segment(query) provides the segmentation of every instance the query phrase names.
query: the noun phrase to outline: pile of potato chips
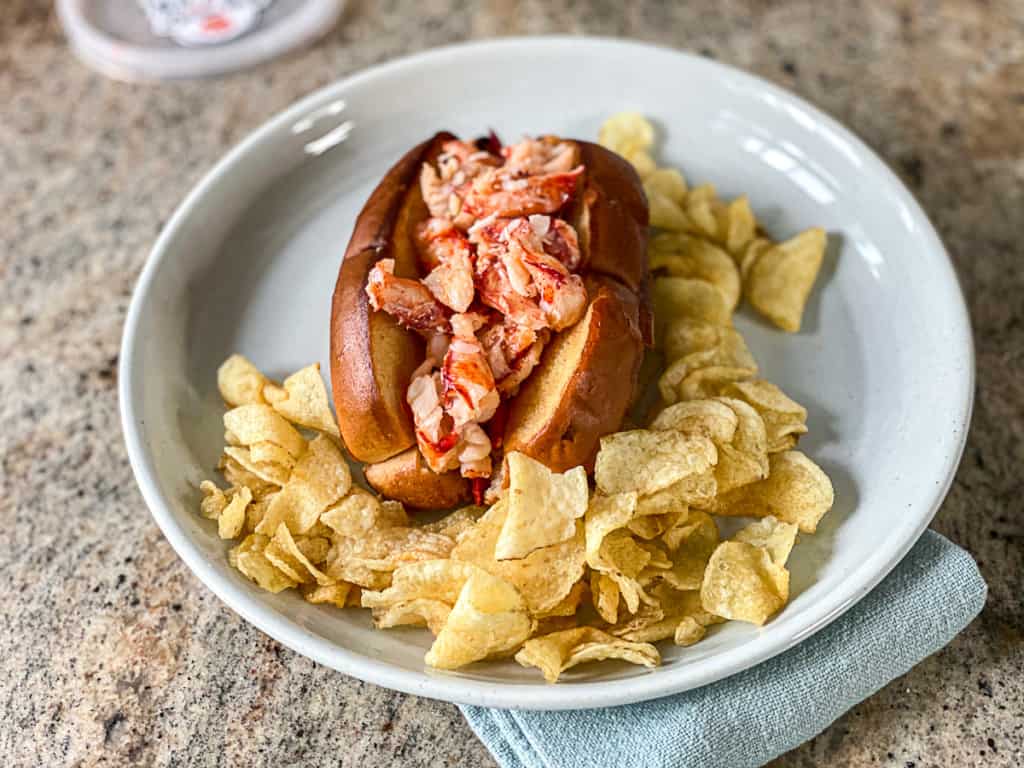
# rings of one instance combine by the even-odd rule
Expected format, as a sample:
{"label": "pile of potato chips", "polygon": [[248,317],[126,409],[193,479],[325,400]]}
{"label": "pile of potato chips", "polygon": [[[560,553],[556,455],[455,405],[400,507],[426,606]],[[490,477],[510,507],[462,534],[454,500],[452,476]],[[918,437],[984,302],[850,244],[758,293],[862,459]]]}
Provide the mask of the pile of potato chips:
{"label": "pile of potato chips", "polygon": [[[591,485],[581,466],[560,474],[518,452],[507,455],[508,490],[491,508],[465,507],[427,524],[412,521],[400,503],[381,499],[353,483],[318,365],[308,366],[277,385],[241,356],[231,356],[218,371],[218,387],[229,409],[224,417],[226,443],[220,466],[229,489],[202,482],[201,514],[216,521],[221,538],[240,540],[228,553],[231,564],[265,590],[297,589],[309,602],[370,608],[376,627],[425,626],[436,636],[424,662],[448,670],[481,660],[514,657],[521,665],[539,668],[549,683],[580,663],[613,658],[654,668],[661,660],[655,641],[692,646],[715,624],[732,619],[762,625],[789,600],[787,560],[799,533],[811,534],[833,503],[833,486],[820,468],[794,447],[806,429],[806,411],[773,384],[757,378],[757,364],[731,320],[742,293],[761,312],[787,330],[798,330],[804,301],[820,264],[825,235],[813,229],[777,246],[761,236],[745,198],[723,205],[709,186],[688,192],[679,172],[657,168],[648,153],[654,133],[638,115],[617,115],[602,128],[600,140],[632,161],[643,177],[655,226],[665,230],[650,242],[655,316],[658,401],[645,427],[603,437]],[[715,515],[755,518],[733,536],[722,541]]]}
{"label": "pile of potato chips", "polygon": [[651,226],[665,231],[651,240],[649,252],[651,272],[686,279],[700,279],[720,289],[724,309],[715,302],[715,310],[733,312],[741,293],[755,310],[786,332],[799,332],[805,304],[824,260],[826,233],[820,228],[809,229],[780,244],[769,239],[758,224],[745,195],[726,203],[718,198],[714,186],[707,183],[691,190],[677,169],[658,168],[650,153],[656,135],[653,126],[638,113],[620,113],[608,119],[600,129],[598,142],[629,160],[641,177],[649,205]]}

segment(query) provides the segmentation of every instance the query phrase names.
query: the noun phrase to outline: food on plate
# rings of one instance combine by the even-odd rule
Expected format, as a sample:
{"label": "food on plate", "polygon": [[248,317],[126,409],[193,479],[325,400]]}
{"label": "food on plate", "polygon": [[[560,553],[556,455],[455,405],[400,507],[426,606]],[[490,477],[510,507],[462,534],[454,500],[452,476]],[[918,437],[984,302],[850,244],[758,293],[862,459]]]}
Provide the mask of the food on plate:
{"label": "food on plate", "polygon": [[[325,609],[367,608],[377,628],[424,627],[435,637],[423,661],[442,670],[503,658],[540,671],[548,682],[584,674],[576,666],[608,658],[652,668],[662,663],[657,642],[689,648],[726,620],[764,626],[790,599],[788,560],[799,536],[813,534],[835,500],[830,478],[796,444],[807,431],[808,410],[760,374],[755,356],[732,321],[741,297],[780,326],[795,331],[825,244],[818,229],[777,245],[758,226],[746,197],[722,203],[709,184],[690,190],[681,174],[654,161],[654,128],[640,115],[623,113],[603,125],[600,140],[635,166],[650,206],[653,321],[646,314],[645,228],[639,183],[623,161],[592,145],[543,137],[500,149],[495,139],[472,146],[443,133],[412,151],[384,178],[361,216],[338,281],[332,330],[336,423],[317,363],[276,383],[240,354],[230,356],[217,372],[217,385],[226,406],[221,470],[228,487],[202,481],[198,509],[232,545],[227,560],[244,576],[271,593],[290,590]],[[655,345],[643,358],[646,392],[640,390],[624,424],[644,343],[653,331]],[[748,517],[746,526],[724,536],[719,520]],[[345,450],[364,466],[367,489],[349,467]],[[558,279],[546,289],[537,265],[548,265]],[[470,504],[487,487],[487,506]]]}
{"label": "food on plate", "polygon": [[[647,209],[639,179],[628,163],[600,145],[546,136],[501,147],[495,137],[471,143],[442,132],[409,151],[384,177],[360,214],[340,269],[332,307],[332,381],[341,434],[351,455],[367,464],[367,482],[386,496],[414,507],[439,508],[470,499],[496,498],[504,487],[503,454],[519,451],[557,470],[592,464],[600,436],[619,427],[631,401],[645,342]],[[415,447],[423,461],[408,452]]]}

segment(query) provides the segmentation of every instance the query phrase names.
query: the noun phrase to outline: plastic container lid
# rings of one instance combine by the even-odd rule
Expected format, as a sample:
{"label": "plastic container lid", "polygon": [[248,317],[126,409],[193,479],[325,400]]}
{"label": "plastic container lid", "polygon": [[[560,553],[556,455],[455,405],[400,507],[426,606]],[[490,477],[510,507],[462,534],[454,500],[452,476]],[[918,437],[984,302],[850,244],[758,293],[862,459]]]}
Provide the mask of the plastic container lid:
{"label": "plastic container lid", "polygon": [[57,10],[72,48],[84,62],[110,77],[126,80],[158,80],[205,77],[247,68],[309,43],[328,32],[337,23],[346,0],[134,0],[57,0]]}

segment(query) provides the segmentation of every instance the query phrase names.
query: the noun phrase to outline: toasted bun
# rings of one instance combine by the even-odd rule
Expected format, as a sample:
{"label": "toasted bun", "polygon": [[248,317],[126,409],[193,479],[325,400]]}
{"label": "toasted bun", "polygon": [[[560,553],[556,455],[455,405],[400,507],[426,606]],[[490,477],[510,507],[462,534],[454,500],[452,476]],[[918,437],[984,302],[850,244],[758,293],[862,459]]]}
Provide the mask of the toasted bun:
{"label": "toasted bun", "polygon": [[394,457],[365,467],[365,476],[370,486],[387,498],[400,500],[407,506],[424,509],[444,509],[468,502],[470,498],[470,483],[456,472],[450,472],[440,475],[430,470],[417,447],[413,446]]}
{"label": "toasted bun", "polygon": [[334,401],[342,436],[350,453],[361,462],[381,462],[416,444],[413,422],[404,398],[411,374],[424,357],[423,341],[415,333],[402,328],[386,313],[372,311],[364,289],[372,266],[382,258],[395,258],[395,273],[401,276],[418,276],[412,234],[415,224],[428,216],[417,181],[422,163],[437,157],[442,143],[455,137],[443,132],[413,148],[393,166],[373,192],[359,216],[341,266],[333,297],[331,324],[331,375]]}
{"label": "toasted bun", "polygon": [[512,401],[504,441],[506,452],[521,451],[559,472],[578,465],[592,469],[600,437],[619,428],[632,400],[643,351],[638,297],[617,281],[601,275],[592,275],[586,280],[590,302],[586,315],[573,327],[555,337],[545,351],[540,363]]}
{"label": "toasted bun", "polygon": [[[588,287],[589,305],[584,317],[574,326],[554,336],[537,367],[511,402],[503,443],[505,451],[523,451],[559,472],[581,464],[591,470],[601,436],[619,429],[630,403],[650,326],[646,280],[647,206],[641,183],[631,165],[612,152],[589,142],[576,142],[586,172],[570,218],[578,232],[583,260],[580,271]],[[394,258],[398,276],[418,277],[412,233],[416,224],[428,216],[419,188],[418,175],[422,163],[434,159],[451,134],[440,133],[409,151],[387,174],[370,197],[358,220],[338,276],[332,308],[331,345],[332,382],[341,433],[352,456],[366,463],[366,479],[378,492],[416,508],[453,507],[469,498],[469,483],[454,473],[439,475],[429,470],[415,445],[414,425],[404,396],[413,370],[423,361],[424,351],[419,335],[401,328],[387,313],[371,311],[365,290],[368,274],[379,258]]]}

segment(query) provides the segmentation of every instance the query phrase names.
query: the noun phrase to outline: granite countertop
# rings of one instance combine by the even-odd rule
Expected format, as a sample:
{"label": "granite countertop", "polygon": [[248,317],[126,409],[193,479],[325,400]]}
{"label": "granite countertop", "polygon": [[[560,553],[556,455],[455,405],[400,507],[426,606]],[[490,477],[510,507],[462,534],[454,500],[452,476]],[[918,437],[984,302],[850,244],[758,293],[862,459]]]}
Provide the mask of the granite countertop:
{"label": "granite countertop", "polygon": [[765,3],[709,0],[684,4],[490,0],[475,6],[451,0],[410,3],[352,0],[338,29],[311,49],[222,80],[161,85],[115,83],[86,69],[70,54],[48,1],[7,0],[0,22],[0,484],[0,569],[6,589],[0,635],[0,752],[4,766],[195,765],[494,766],[453,705],[398,694],[342,676],[283,648],[225,608],[181,563],[152,522],[133,479],[121,440],[116,394],[119,336],[133,284],[157,232],[186,192],[223,153],[263,120],[317,86],[389,57],[469,37],[554,31],[629,36],[685,48],[745,68],[791,89],[852,127],[900,173],[933,219],[956,261],[973,318],[979,365],[974,427],[955,484],[933,527],[972,552],[991,588],[983,614],[952,644],[848,713],[817,738],[775,762],[775,766],[1007,766],[1024,764],[1024,525],[1019,511],[1024,489],[1024,253],[1024,6],[1013,2],[852,2],[833,5],[787,0]]}

